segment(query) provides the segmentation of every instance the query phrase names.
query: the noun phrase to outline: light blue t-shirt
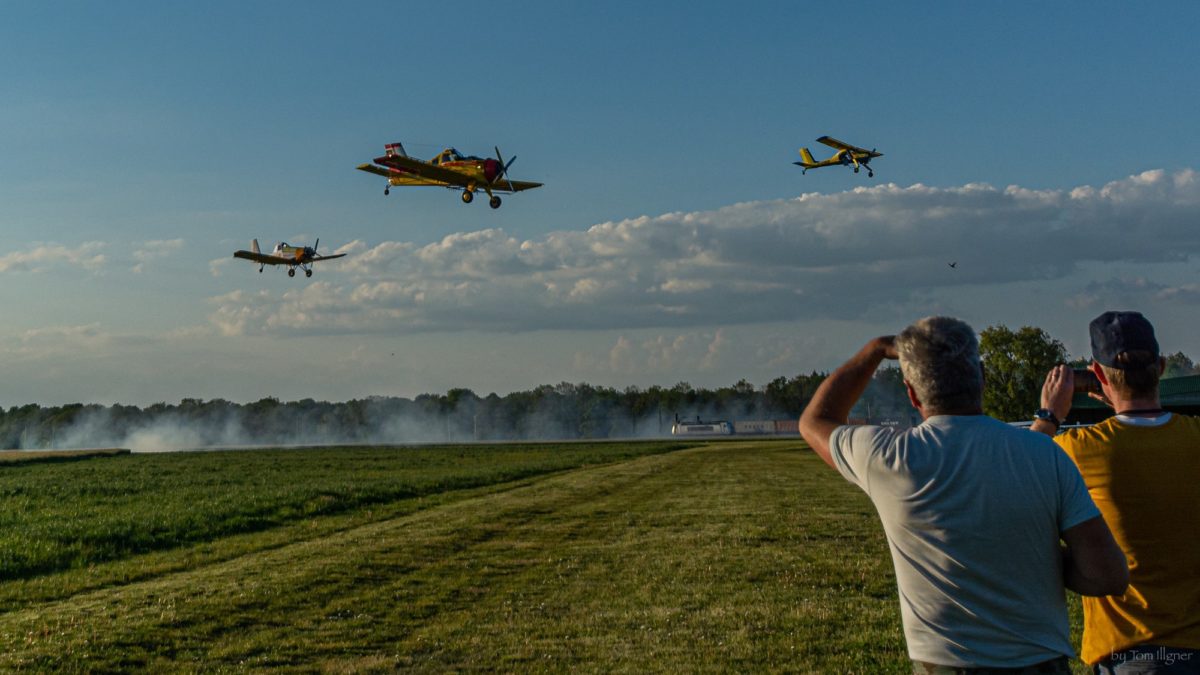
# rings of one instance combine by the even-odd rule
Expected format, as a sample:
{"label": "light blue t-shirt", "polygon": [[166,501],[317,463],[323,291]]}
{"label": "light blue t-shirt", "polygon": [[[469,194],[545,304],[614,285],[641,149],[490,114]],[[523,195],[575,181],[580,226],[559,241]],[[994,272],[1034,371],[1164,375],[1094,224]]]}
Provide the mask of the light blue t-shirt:
{"label": "light blue t-shirt", "polygon": [[1060,532],[1100,515],[1075,465],[1050,437],[982,416],[934,416],[908,431],[876,426],[839,426],[830,437],[832,455],[839,472],[869,495],[881,518],[894,563],[908,651],[911,659],[947,666],[1019,667],[1071,654],[1060,549]]}

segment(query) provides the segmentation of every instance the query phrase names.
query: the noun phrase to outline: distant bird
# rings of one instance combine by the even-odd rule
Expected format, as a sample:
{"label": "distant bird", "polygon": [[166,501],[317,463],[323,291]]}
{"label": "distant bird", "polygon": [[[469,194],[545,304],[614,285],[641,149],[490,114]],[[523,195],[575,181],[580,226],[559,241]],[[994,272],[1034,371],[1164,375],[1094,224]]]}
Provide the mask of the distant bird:
{"label": "distant bird", "polygon": [[956,268],[957,266],[957,261],[948,263],[948,266],[952,268]]}

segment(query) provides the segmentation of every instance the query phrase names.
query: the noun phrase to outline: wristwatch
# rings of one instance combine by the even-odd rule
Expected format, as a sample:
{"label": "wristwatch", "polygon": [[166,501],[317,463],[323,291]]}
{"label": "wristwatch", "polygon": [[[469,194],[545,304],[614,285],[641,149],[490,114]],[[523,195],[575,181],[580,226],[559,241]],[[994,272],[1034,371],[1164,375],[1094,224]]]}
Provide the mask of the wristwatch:
{"label": "wristwatch", "polygon": [[1043,420],[1052,423],[1056,429],[1061,426],[1061,422],[1051,410],[1047,408],[1039,408],[1034,412],[1033,416],[1035,420]]}

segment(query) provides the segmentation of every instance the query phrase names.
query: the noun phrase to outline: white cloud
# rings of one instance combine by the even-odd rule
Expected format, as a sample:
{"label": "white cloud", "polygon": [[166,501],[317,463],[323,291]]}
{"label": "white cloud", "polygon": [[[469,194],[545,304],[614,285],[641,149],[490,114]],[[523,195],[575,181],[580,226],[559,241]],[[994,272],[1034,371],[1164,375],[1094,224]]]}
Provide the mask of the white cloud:
{"label": "white cloud", "polygon": [[719,364],[722,353],[729,345],[729,340],[725,337],[723,329],[718,329],[712,339],[707,348],[705,355],[700,363],[700,370],[715,370]]}
{"label": "white cloud", "polygon": [[[1131,261],[1144,266],[1188,260],[1200,252],[1200,182],[1191,170],[1174,173],[1150,171],[1094,189],[1044,190],[971,184],[953,188],[886,184],[829,195],[810,193],[794,199],[740,203],[713,211],[668,214],[597,224],[584,231],[560,231],[523,241],[496,229],[451,234],[436,243],[384,242],[372,247],[356,240],[338,250],[355,253],[342,268],[349,282],[319,282],[282,294],[232,294],[215,299],[212,320],[224,334],[400,333],[469,330],[519,332],[547,329],[617,329],[706,327],[816,319],[847,320],[911,316],[927,309],[939,292],[1068,277],[1083,264]],[[715,363],[721,353],[720,335],[705,344],[708,365]],[[624,367],[630,361],[619,344],[608,365]]]}
{"label": "white cloud", "polygon": [[102,331],[98,322],[86,325],[64,326],[52,326],[25,330],[21,335],[21,341],[25,344],[67,343],[76,344],[93,344],[99,340],[107,341],[110,337]]}
{"label": "white cloud", "polygon": [[220,277],[226,269],[233,262],[234,258],[230,257],[224,257],[208,261],[210,273],[213,277]]}
{"label": "white cloud", "polygon": [[210,320],[215,324],[222,335],[237,335],[245,333],[249,322],[259,313],[266,315],[270,314],[269,305],[271,301],[269,294],[265,291],[260,291],[256,293],[249,293],[239,290],[224,295],[211,298],[210,302],[217,305],[217,310],[210,316]]}
{"label": "white cloud", "polygon": [[130,270],[137,274],[144,272],[148,263],[168,257],[172,254],[183,249],[184,245],[184,239],[179,238],[170,240],[149,240],[135,247],[132,256],[137,262]]}
{"label": "white cloud", "polygon": [[71,266],[80,267],[93,272],[103,267],[107,260],[100,251],[107,245],[101,242],[86,242],[77,246],[69,247],[56,244],[48,244],[38,245],[27,251],[16,251],[0,256],[0,273],[11,272],[39,272],[53,266]]}
{"label": "white cloud", "polygon": [[1171,285],[1160,283],[1140,276],[1129,278],[1114,278],[1103,281],[1091,282],[1077,293],[1067,298],[1068,306],[1073,308],[1099,311],[1114,306],[1133,306],[1149,301],[1177,307],[1184,306],[1192,306],[1200,304],[1200,284],[1188,283]]}
{"label": "white cloud", "polygon": [[596,358],[592,352],[576,351],[573,362],[576,371],[586,374],[659,375],[684,370],[710,370],[727,342],[722,330],[715,331],[696,331],[674,334],[659,333],[638,339],[625,335],[619,335],[607,354],[607,359]]}

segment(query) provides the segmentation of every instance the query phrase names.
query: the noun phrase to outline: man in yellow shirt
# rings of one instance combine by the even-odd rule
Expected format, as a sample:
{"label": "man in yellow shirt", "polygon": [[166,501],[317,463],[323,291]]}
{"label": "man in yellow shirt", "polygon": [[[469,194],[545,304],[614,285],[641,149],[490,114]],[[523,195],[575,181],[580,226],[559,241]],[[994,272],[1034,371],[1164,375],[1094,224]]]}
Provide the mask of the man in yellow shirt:
{"label": "man in yellow shirt", "polygon": [[[1091,369],[1099,381],[1105,403],[1112,406],[1116,415],[1091,427],[1066,430],[1054,438],[1077,465],[1093,499],[1126,556],[1130,572],[1129,586],[1122,596],[1083,597],[1084,631],[1081,658],[1097,673],[1200,673],[1200,418],[1169,413],[1161,409],[1158,384],[1165,367],[1151,324],[1138,312],[1105,312],[1090,324],[1093,359]],[[1074,376],[1072,369],[1059,365],[1047,375],[1033,429],[1053,436],[1070,411]]]}

